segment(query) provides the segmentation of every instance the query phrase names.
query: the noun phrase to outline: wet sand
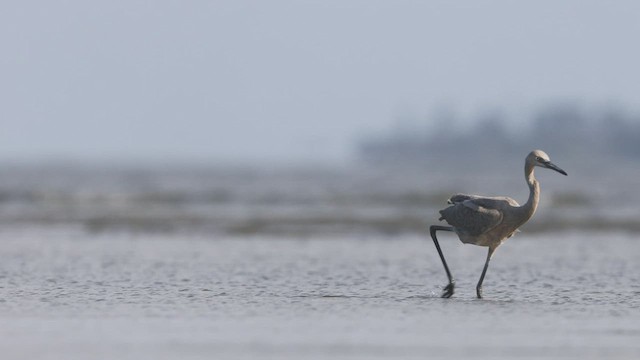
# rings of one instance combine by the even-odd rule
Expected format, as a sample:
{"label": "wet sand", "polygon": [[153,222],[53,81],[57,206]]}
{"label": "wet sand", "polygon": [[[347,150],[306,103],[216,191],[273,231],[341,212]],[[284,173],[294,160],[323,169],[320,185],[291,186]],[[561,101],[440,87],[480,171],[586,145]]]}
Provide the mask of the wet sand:
{"label": "wet sand", "polygon": [[438,297],[447,280],[431,240],[417,235],[342,237],[228,237],[176,234],[91,233],[79,228],[5,228],[0,233],[0,351],[5,359],[134,359],[264,358],[283,359],[457,358],[592,359],[637,359],[640,355],[640,243],[634,235],[574,232],[518,234],[497,251],[484,283],[485,300],[475,299],[475,285],[484,261],[486,249],[460,243],[456,238],[443,236],[441,243],[459,287],[452,299]]}

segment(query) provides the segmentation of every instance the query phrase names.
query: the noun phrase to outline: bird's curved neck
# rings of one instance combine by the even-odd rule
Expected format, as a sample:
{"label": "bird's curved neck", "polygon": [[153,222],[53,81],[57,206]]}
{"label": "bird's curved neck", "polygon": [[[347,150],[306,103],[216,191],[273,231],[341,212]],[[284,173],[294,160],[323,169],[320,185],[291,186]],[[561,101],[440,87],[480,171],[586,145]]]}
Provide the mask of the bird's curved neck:
{"label": "bird's curved neck", "polygon": [[528,200],[521,208],[524,213],[526,214],[525,219],[528,220],[535,212],[539,203],[540,187],[538,182],[535,178],[534,173],[534,167],[528,163],[525,166],[525,178],[530,191]]}

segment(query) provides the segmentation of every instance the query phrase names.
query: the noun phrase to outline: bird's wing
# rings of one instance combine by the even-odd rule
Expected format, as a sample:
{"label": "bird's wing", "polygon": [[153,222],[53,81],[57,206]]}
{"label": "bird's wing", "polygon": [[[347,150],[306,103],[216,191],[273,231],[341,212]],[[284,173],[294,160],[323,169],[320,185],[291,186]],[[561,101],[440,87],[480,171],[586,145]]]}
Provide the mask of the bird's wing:
{"label": "bird's wing", "polygon": [[466,234],[476,236],[484,233],[492,229],[501,223],[503,219],[503,215],[501,209],[504,202],[511,204],[515,200],[506,198],[490,198],[468,195],[458,194],[451,198],[453,205],[440,211],[443,219],[457,230]]}
{"label": "bird's wing", "polygon": [[474,195],[460,194],[455,194],[448,199],[447,203],[452,204],[460,203],[466,200],[476,198],[478,197]]}
{"label": "bird's wing", "polygon": [[499,208],[499,206],[505,203],[511,206],[520,206],[514,199],[507,197],[490,197],[474,195],[462,194],[456,194],[451,196],[447,203],[454,204],[461,203],[465,201],[470,200],[479,205],[490,208]]}

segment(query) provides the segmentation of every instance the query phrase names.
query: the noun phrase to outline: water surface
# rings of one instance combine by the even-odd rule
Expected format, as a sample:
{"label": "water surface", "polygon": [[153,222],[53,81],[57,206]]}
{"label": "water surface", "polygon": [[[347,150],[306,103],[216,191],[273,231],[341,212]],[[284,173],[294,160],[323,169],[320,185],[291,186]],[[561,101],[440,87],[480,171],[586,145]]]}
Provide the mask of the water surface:
{"label": "water surface", "polygon": [[459,285],[453,299],[441,299],[438,294],[447,280],[432,242],[419,235],[387,236],[283,238],[258,236],[236,237],[210,237],[199,235],[109,233],[99,235],[77,228],[61,227],[40,229],[19,227],[0,230],[0,350],[6,359],[123,359],[248,358],[299,359],[328,358],[361,359],[376,358],[580,358],[615,358],[634,359],[640,357],[640,261],[640,243],[633,235],[566,232],[538,234],[518,234],[497,251],[484,283],[485,300],[475,299],[475,285],[484,261],[485,249],[460,243],[457,239],[444,235],[441,243]]}

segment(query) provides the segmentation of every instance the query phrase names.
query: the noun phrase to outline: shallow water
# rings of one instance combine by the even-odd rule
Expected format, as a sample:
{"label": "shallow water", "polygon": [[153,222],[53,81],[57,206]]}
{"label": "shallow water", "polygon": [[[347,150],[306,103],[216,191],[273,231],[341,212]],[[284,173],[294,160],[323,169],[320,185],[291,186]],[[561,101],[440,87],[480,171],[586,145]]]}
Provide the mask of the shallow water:
{"label": "shallow water", "polygon": [[[501,166],[501,171],[491,172],[480,169],[452,169],[445,171],[434,171],[427,169],[386,169],[340,168],[301,169],[165,168],[150,168],[36,167],[9,168],[0,172],[0,226],[78,226],[95,233],[127,232],[148,233],[192,233],[247,236],[258,235],[309,237],[332,235],[353,237],[377,233],[392,234],[423,233],[426,225],[436,221],[449,196],[456,192],[490,195],[508,195],[524,204],[529,195],[522,171],[522,165],[519,161]],[[601,231],[619,230],[640,233],[640,223],[636,222],[640,192],[636,191],[640,168],[622,166],[611,171],[599,168],[597,172],[571,167],[568,178],[543,169],[537,173],[542,189],[540,208],[534,219],[523,227],[526,231],[537,232],[582,229]]]}
{"label": "shallow water", "polygon": [[485,259],[485,248],[462,244],[450,235],[443,235],[441,243],[457,282],[457,292],[451,300],[438,297],[447,280],[432,242],[418,235],[387,236],[283,238],[277,237],[228,237],[195,235],[110,233],[97,235],[79,228],[61,226],[40,228],[7,227],[0,232],[0,351],[5,359],[107,359],[267,358],[280,359],[347,358],[516,358],[535,359],[636,358],[640,357],[640,243],[635,235],[575,233],[518,234],[497,250],[484,283],[485,300],[475,300],[475,285]]}

